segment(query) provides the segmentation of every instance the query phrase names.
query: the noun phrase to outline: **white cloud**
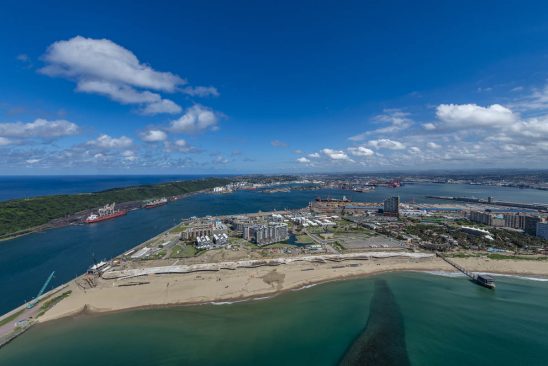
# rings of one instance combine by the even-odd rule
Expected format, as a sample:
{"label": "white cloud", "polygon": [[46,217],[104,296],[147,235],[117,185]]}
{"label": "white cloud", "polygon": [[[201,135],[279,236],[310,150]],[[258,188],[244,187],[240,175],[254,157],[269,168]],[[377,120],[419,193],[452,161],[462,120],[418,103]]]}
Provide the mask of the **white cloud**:
{"label": "white cloud", "polygon": [[307,164],[311,162],[308,158],[304,157],[301,157],[297,159],[297,162],[305,164]]}
{"label": "white cloud", "polygon": [[332,160],[340,160],[352,162],[352,161],[344,151],[331,149],[329,148],[325,148],[321,150],[326,156]]}
{"label": "white cloud", "polygon": [[177,150],[181,152],[191,152],[195,150],[195,148],[190,145],[186,140],[182,139],[177,139],[174,144]]}
{"label": "white cloud", "polygon": [[136,160],[137,160],[137,156],[136,156],[134,151],[130,150],[126,150],[121,153],[123,154],[121,154],[124,160],[132,162]]}
{"label": "white cloud", "polygon": [[159,142],[164,141],[167,139],[167,135],[164,131],[160,130],[148,130],[140,134],[141,139],[146,142]]}
{"label": "white cloud", "polygon": [[436,129],[436,125],[433,123],[425,123],[422,125],[424,129],[429,130],[429,131],[434,130]]}
{"label": "white cloud", "polygon": [[434,142],[429,142],[425,145],[430,149],[437,149],[441,148],[441,145],[438,144]]}
{"label": "white cloud", "polygon": [[118,138],[114,138],[108,135],[104,134],[92,141],[88,141],[87,144],[101,148],[126,148],[132,145],[132,140],[126,136],[122,136]]}
{"label": "white cloud", "polygon": [[145,115],[154,115],[162,113],[173,114],[179,113],[183,110],[179,105],[168,99],[162,99],[158,101],[148,104],[138,112]]}
{"label": "white cloud", "polygon": [[178,85],[186,83],[183,79],[176,75],[168,72],[159,72],[154,70],[146,64],[142,64],[132,52],[107,39],[94,39],[77,36],[66,41],[58,41],[49,46],[43,57],[46,64],[40,71],[48,76],[60,76],[85,80],[104,80],[115,84],[130,85],[136,87],[173,92]]}
{"label": "white cloud", "polygon": [[0,123],[0,137],[25,138],[40,138],[47,139],[56,138],[73,135],[79,133],[79,127],[74,123],[64,120],[55,120],[51,121],[44,119],[36,119],[35,121],[28,123],[19,122],[11,123]]}
{"label": "white cloud", "polygon": [[360,134],[350,137],[349,140],[356,141],[363,141],[369,136],[373,134],[379,134],[396,133],[401,131],[407,129],[412,126],[413,122],[408,116],[410,114],[397,110],[386,110],[384,114],[377,115],[373,119],[374,122],[388,124],[388,126],[364,132]]}
{"label": "white cloud", "polygon": [[219,92],[218,91],[215,87],[210,86],[206,87],[204,86],[190,87],[190,86],[182,89],[182,91],[186,94],[193,96],[205,97],[210,96],[215,96],[215,97],[219,96]]}
{"label": "white cloud", "polygon": [[103,95],[123,104],[143,104],[142,114],[172,113],[178,113],[182,110],[177,104],[170,100],[164,99],[158,94],[145,89],[168,92],[173,92],[187,81],[172,73],[156,71],[149,66],[140,62],[132,52],[107,39],[94,39],[77,36],[69,40],[56,42],[49,46],[43,57],[46,65],[40,69],[41,73],[54,77],[63,77],[77,81],[76,91]]}
{"label": "white cloud", "polygon": [[369,146],[371,146],[375,148],[381,148],[393,150],[400,150],[405,149],[405,145],[401,142],[388,139],[379,139],[377,140],[370,140],[368,143]]}
{"label": "white cloud", "polygon": [[365,157],[369,157],[374,155],[374,151],[368,148],[361,146],[357,147],[351,147],[347,149],[350,153],[350,154],[354,156]]}
{"label": "white cloud", "polygon": [[4,137],[1,137],[0,135],[0,146],[4,146],[9,145],[13,143],[11,140]]}
{"label": "white cloud", "polygon": [[208,108],[198,105],[194,105],[188,109],[182,116],[177,119],[170,122],[170,131],[178,133],[194,133],[209,129],[214,131],[218,128],[217,123],[218,125],[219,116],[215,112]]}
{"label": "white cloud", "polygon": [[413,146],[414,147],[410,147],[409,150],[412,154],[417,154],[421,153],[421,149],[419,147]]}
{"label": "white cloud", "polygon": [[288,147],[288,144],[282,141],[278,140],[272,140],[271,143],[272,146],[275,147],[283,148]]}
{"label": "white cloud", "polygon": [[499,104],[494,104],[487,107],[482,107],[475,104],[465,104],[461,105],[453,104],[442,104],[437,107],[436,114],[444,127],[451,128],[462,129],[472,127],[494,128],[504,126],[509,126],[517,121],[517,116],[509,109]]}
{"label": "white cloud", "polygon": [[218,155],[214,157],[214,158],[211,162],[212,164],[217,165],[224,165],[229,163],[230,161],[223,156],[222,155]]}
{"label": "white cloud", "polygon": [[320,154],[316,152],[317,153],[312,153],[308,154],[309,159],[310,158],[314,158],[315,159],[320,158]]}

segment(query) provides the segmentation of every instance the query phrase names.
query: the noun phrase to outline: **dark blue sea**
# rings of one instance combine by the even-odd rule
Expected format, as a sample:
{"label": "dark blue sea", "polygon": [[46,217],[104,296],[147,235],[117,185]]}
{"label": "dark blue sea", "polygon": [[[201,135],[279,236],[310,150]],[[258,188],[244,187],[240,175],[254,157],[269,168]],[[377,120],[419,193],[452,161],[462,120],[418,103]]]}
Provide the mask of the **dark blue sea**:
{"label": "dark blue sea", "polygon": [[49,195],[95,192],[115,188],[139,185],[154,184],[165,182],[196,179],[208,177],[205,175],[89,175],[57,176],[4,176],[0,177],[0,201],[13,199]]}

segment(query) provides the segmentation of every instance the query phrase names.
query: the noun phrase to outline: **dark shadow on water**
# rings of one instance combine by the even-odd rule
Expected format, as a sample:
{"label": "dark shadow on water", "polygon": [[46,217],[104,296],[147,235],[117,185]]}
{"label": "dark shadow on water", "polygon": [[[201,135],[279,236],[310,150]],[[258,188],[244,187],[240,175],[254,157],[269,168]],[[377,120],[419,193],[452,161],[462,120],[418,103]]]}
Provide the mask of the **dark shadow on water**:
{"label": "dark shadow on water", "polygon": [[375,365],[379,366],[398,365],[410,365],[405,342],[405,332],[404,328],[403,317],[392,293],[385,280],[377,280],[375,283],[375,291],[371,301],[369,318],[366,326],[362,332],[354,341],[340,360],[339,365]]}

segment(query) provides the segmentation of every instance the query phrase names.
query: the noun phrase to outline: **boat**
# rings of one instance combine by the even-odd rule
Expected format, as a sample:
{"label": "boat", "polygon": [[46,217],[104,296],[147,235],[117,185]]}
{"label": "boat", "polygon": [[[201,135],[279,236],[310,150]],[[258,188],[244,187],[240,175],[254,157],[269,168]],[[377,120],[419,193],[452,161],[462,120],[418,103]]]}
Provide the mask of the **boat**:
{"label": "boat", "polygon": [[364,187],[354,188],[353,190],[354,192],[363,193],[371,192],[375,190],[375,187],[373,186],[366,186]]}
{"label": "boat", "polygon": [[143,207],[148,209],[158,207],[167,204],[168,202],[167,198],[163,197],[163,198],[152,200],[145,201]]}
{"label": "boat", "polygon": [[316,199],[317,202],[342,202],[346,203],[347,202],[351,202],[351,199],[350,199],[345,196],[343,196],[342,199],[338,199],[329,197],[326,198],[318,197]]}
{"label": "boat", "polygon": [[488,288],[493,289],[496,287],[494,278],[492,276],[483,274],[476,274],[473,278],[474,282],[480,285]]}
{"label": "boat", "polygon": [[127,214],[127,210],[123,209],[124,210],[115,210],[115,203],[105,205],[103,208],[98,209],[97,214],[93,213],[88,216],[84,221],[84,222],[88,224],[95,223],[107,220],[116,218]]}

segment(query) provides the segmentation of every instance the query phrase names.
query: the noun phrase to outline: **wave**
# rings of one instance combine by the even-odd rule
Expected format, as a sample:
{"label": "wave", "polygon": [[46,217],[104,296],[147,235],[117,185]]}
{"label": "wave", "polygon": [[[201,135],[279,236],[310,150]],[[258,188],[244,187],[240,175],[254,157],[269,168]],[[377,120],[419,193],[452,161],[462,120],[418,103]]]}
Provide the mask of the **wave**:
{"label": "wave", "polygon": [[305,285],[301,287],[293,289],[291,290],[294,291],[298,291],[306,289],[311,288],[317,285],[318,284],[308,284],[310,285]]}
{"label": "wave", "polygon": [[258,301],[270,299],[273,297],[271,296],[262,296],[264,297],[258,297],[250,299],[253,301]]}
{"label": "wave", "polygon": [[228,305],[242,302],[249,301],[247,300],[237,300],[233,301],[221,301],[215,302],[217,301],[209,302],[209,304],[214,305]]}
{"label": "wave", "polygon": [[[548,282],[548,277],[536,277],[520,275],[506,274],[497,273],[481,272],[476,272],[478,273],[487,274],[491,275],[495,277],[504,277],[515,278],[519,279],[536,281],[543,282]],[[459,272],[441,271],[426,271],[422,273],[427,273],[433,275],[445,277],[454,278],[465,277],[464,273]]]}
{"label": "wave", "polygon": [[504,277],[515,278],[519,279],[535,281],[544,282],[548,282],[548,278],[544,277],[535,277],[519,275],[508,274],[492,273],[485,273],[492,275],[496,277]]}
{"label": "wave", "polygon": [[432,275],[445,277],[454,278],[465,277],[465,275],[464,274],[460,272],[442,271],[427,271],[422,273],[427,273]]}

